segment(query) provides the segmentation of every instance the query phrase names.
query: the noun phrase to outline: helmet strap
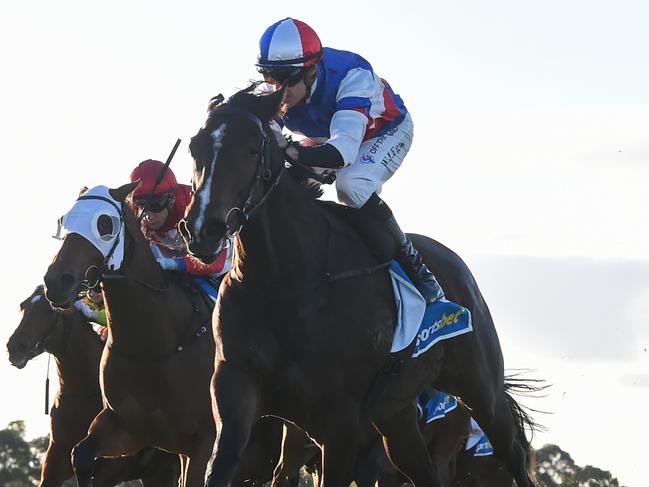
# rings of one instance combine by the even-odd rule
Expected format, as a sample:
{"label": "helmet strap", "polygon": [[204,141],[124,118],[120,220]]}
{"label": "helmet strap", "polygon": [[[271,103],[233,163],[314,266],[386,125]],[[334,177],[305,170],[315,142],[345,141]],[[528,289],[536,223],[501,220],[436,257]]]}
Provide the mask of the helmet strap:
{"label": "helmet strap", "polygon": [[303,79],[306,86],[309,91],[313,85],[317,77],[317,71],[318,67],[317,64],[316,64],[307,69],[305,73],[304,72],[304,77]]}

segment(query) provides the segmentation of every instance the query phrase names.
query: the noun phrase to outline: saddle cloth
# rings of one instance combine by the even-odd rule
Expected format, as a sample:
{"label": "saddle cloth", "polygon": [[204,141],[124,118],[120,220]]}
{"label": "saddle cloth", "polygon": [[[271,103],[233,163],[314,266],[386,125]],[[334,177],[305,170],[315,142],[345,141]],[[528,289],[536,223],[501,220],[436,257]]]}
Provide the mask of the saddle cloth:
{"label": "saddle cloth", "polygon": [[416,344],[412,356],[416,357],[422,354],[440,341],[473,331],[470,310],[445,299],[441,299],[428,306],[421,295],[402,269],[394,260],[390,268],[390,272],[397,309],[397,319],[391,349],[391,353],[399,352],[407,347],[416,339]]}
{"label": "saddle cloth", "polygon": [[438,392],[427,400],[422,401],[418,401],[417,407],[419,412],[420,417],[425,415],[426,424],[427,423],[444,418],[450,412],[457,408],[458,402],[454,396],[441,391],[435,391]]}
{"label": "saddle cloth", "polygon": [[493,448],[487,436],[483,431],[475,420],[471,417],[471,431],[467,440],[465,450],[470,450],[474,448],[474,456],[478,457],[481,456],[488,456],[493,455]]}
{"label": "saddle cloth", "polygon": [[195,276],[194,281],[198,286],[207,296],[214,304],[216,300],[218,295],[218,290],[220,283],[220,281],[210,277],[211,276]]}

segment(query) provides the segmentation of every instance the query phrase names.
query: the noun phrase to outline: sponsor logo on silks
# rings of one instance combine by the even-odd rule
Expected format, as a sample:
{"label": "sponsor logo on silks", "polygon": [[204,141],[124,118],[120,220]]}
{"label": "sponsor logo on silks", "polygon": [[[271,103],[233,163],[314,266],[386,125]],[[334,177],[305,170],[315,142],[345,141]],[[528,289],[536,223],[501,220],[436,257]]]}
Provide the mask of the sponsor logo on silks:
{"label": "sponsor logo on silks", "polygon": [[474,454],[475,457],[488,456],[493,455],[493,447],[490,442],[488,438],[485,433],[479,440],[475,447]]}
{"label": "sponsor logo on silks", "polygon": [[436,343],[440,341],[467,333],[472,331],[472,326],[471,315],[469,310],[455,303],[443,299],[435,302],[427,307],[417,335],[415,350],[412,357],[416,357],[428,350]]}
{"label": "sponsor logo on silks", "polygon": [[367,153],[364,153],[361,157],[361,163],[375,163],[374,157],[371,155]]}
{"label": "sponsor logo on silks", "polygon": [[436,395],[429,399],[427,403],[422,405],[418,404],[420,411],[426,411],[426,424],[436,420],[444,418],[446,414],[450,412],[456,408],[458,404],[457,399],[453,396],[439,390]]}
{"label": "sponsor logo on silks", "polygon": [[376,140],[370,148],[369,151],[372,155],[375,155],[378,151],[379,147],[384,143],[387,138],[385,134],[377,139]]}
{"label": "sponsor logo on silks", "polygon": [[385,167],[389,167],[389,166],[396,157],[404,151],[406,147],[405,143],[401,142],[392,147],[387,153],[381,162]]}

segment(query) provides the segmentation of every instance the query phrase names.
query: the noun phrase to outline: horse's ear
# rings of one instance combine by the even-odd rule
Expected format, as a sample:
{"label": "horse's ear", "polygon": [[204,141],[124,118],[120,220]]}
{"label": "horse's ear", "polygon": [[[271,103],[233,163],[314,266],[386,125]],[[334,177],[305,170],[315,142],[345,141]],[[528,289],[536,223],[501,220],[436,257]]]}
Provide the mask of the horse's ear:
{"label": "horse's ear", "polygon": [[277,91],[267,95],[261,95],[260,98],[263,99],[263,105],[262,103],[258,114],[262,120],[269,121],[279,115],[281,110],[286,92],[286,87],[285,85]]}
{"label": "horse's ear", "polygon": [[118,188],[112,189],[108,189],[110,194],[116,201],[123,202],[130,193],[135,190],[135,188],[140,184],[141,178],[131,183],[128,183]]}

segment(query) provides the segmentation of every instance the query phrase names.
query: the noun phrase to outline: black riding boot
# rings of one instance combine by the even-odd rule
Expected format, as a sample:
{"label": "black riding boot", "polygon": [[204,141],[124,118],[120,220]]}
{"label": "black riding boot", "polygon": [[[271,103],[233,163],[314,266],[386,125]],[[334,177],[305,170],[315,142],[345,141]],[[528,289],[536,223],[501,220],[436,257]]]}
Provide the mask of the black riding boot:
{"label": "black riding boot", "polygon": [[357,210],[360,217],[357,227],[361,233],[366,243],[378,256],[382,260],[395,259],[403,269],[428,304],[432,303],[444,297],[444,292],[434,276],[426,266],[421,256],[408,237],[400,228],[387,204],[374,193],[362,208]]}
{"label": "black riding boot", "polygon": [[436,278],[427,267],[418,251],[406,234],[402,232],[393,216],[386,222],[386,226],[398,243],[397,254],[396,252],[395,259],[403,269],[425,300],[427,304],[431,304],[436,301],[444,297],[444,293]]}

